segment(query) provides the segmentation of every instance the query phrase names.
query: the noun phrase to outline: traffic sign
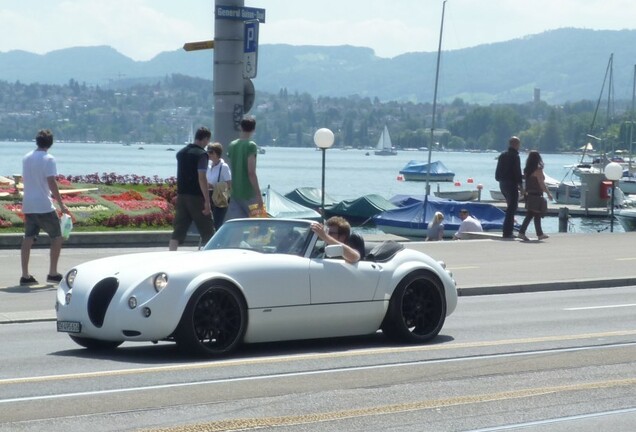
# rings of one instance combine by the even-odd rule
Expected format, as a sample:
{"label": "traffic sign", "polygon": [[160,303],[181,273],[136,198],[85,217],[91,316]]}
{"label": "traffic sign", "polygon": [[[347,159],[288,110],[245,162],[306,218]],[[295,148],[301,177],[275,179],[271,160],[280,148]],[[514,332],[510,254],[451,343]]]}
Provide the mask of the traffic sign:
{"label": "traffic sign", "polygon": [[257,73],[258,47],[258,42],[259,20],[252,20],[244,22],[243,61],[243,78],[255,78]]}

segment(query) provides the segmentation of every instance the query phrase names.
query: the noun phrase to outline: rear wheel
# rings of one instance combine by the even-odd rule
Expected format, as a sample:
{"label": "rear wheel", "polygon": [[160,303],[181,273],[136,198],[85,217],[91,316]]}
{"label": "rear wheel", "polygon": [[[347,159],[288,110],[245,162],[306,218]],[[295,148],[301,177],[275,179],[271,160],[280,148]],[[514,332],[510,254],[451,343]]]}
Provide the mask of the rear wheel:
{"label": "rear wheel", "polygon": [[245,333],[247,324],[247,307],[241,294],[232,286],[218,282],[213,285],[199,288],[190,299],[185,309],[175,335],[176,341],[180,349],[195,355],[215,356],[227,354],[233,351],[241,342]]}
{"label": "rear wheel", "polygon": [[124,342],[122,341],[106,341],[89,338],[81,337],[72,335],[68,335],[74,342],[83,347],[92,350],[111,350],[116,348]]}
{"label": "rear wheel", "polygon": [[421,343],[436,337],[444,323],[446,315],[446,301],[443,286],[440,281],[429,273],[421,272],[416,272],[407,276],[396,288],[391,298],[388,310],[382,325],[382,330],[388,337],[402,342],[413,343]]}

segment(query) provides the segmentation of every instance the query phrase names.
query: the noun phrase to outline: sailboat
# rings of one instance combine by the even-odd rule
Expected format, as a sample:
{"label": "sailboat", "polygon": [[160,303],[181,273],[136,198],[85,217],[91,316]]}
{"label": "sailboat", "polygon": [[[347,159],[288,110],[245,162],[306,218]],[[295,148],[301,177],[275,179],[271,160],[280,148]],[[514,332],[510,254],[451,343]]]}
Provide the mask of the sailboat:
{"label": "sailboat", "polygon": [[194,143],[194,132],[193,123],[191,123],[190,127],[190,131],[186,142],[184,143],[186,144],[190,144]]}
{"label": "sailboat", "polygon": [[380,136],[375,152],[374,151],[375,155],[384,156],[397,155],[397,151],[393,148],[391,140],[387,126],[385,124],[383,131]]}

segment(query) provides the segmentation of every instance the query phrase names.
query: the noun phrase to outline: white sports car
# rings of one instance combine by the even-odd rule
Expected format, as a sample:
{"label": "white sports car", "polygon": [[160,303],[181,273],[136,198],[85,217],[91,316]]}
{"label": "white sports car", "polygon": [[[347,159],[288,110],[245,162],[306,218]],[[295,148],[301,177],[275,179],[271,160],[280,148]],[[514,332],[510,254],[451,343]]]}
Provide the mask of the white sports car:
{"label": "white sports car", "polygon": [[389,337],[409,343],[422,343],[435,337],[457,305],[456,283],[443,264],[422,253],[404,248],[401,244],[391,241],[366,246],[370,251],[363,260],[352,265],[342,260],[342,245],[326,246],[310,228],[311,221],[284,219],[240,219],[226,222],[201,251],[154,252],[116,256],[87,262],[69,270],[57,290],[57,330],[68,334],[78,345],[93,349],[115,348],[125,341],[174,341],[187,352],[210,356],[227,354],[242,343],[335,337],[370,334],[380,329]]}

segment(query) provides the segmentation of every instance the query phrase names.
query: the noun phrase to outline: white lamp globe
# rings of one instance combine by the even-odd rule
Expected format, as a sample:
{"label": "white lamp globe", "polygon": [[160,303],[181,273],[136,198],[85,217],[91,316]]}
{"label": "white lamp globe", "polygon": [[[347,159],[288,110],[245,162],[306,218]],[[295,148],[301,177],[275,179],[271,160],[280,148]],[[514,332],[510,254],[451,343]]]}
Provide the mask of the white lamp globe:
{"label": "white lamp globe", "polygon": [[335,139],[334,134],[330,129],[326,128],[320,128],[315,132],[314,137],[314,142],[317,147],[321,149],[326,149],[330,148],[333,144]]}
{"label": "white lamp globe", "polygon": [[609,162],[605,167],[604,171],[607,179],[612,181],[616,181],[621,179],[623,174],[623,170],[622,166],[618,163],[614,162]]}

